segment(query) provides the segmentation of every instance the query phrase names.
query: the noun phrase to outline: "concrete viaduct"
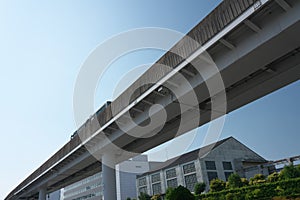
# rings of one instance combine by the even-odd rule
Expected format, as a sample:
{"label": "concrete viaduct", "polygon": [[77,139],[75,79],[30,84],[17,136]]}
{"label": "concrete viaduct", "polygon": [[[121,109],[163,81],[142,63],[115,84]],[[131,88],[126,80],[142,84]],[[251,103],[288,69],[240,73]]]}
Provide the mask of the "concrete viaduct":
{"label": "concrete viaduct", "polygon": [[[114,165],[129,158],[134,155],[121,151],[120,149],[130,152],[141,153],[161,144],[234,110],[295,81],[299,80],[300,74],[300,0],[225,0],[216,8],[152,66],[116,99],[102,111],[94,114],[77,131],[74,137],[7,195],[6,200],[27,199],[33,199],[46,200],[46,194],[57,190],[100,171],[103,171],[104,193],[104,200],[116,199],[115,174]],[[215,78],[219,75],[212,70],[212,65],[216,66],[222,78],[224,90],[209,90],[208,85],[213,86]],[[144,126],[159,118],[166,115],[164,124],[156,123],[141,134],[136,128],[137,125]],[[196,94],[197,104],[189,101],[192,94]],[[226,103],[219,98],[225,95]],[[137,133],[144,137],[132,134],[127,132]]]}

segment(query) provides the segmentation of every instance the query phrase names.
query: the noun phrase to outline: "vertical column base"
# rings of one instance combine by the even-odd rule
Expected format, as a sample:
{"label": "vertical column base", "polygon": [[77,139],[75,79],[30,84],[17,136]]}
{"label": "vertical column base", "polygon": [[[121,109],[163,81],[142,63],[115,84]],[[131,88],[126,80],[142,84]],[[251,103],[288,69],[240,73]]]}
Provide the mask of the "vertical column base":
{"label": "vertical column base", "polygon": [[116,178],[115,165],[114,158],[113,156],[108,154],[104,154],[102,158],[102,168],[103,186],[103,192],[104,200],[115,200],[117,199],[116,184]]}
{"label": "vertical column base", "polygon": [[46,200],[46,188],[44,187],[42,188],[40,188],[39,191],[39,196],[38,200]]}

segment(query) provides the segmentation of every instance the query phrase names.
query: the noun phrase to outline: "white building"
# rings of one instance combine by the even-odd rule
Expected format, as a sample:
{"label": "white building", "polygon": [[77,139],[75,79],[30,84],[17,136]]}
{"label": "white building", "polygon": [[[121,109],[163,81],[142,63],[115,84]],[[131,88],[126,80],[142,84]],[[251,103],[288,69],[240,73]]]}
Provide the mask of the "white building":
{"label": "white building", "polygon": [[[244,145],[233,137],[230,137],[220,141],[169,160],[164,162],[162,166],[156,169],[138,176],[136,182],[138,194],[142,192],[152,195],[157,194],[164,194],[169,187],[176,187],[179,185],[183,185],[191,191],[193,191],[194,187],[197,182],[202,182],[206,183],[208,191],[209,183],[212,179],[218,178],[226,181],[230,174],[236,172],[242,177],[250,178],[255,174],[261,173],[267,176],[272,167],[264,168],[262,164],[268,162],[266,160]],[[257,165],[261,165],[263,167],[257,167]]]}
{"label": "white building", "polygon": [[[137,191],[136,190],[136,176],[145,172],[149,171],[149,164],[148,159],[146,155],[141,155],[116,165],[116,180],[117,196],[117,200],[125,200],[129,197],[132,198],[136,198]],[[97,200],[102,199],[103,193],[102,172],[96,174],[75,183],[64,188],[63,200]]]}
{"label": "white building", "polygon": [[64,200],[82,200],[86,199],[91,200],[102,199],[103,191],[102,177],[102,173],[100,172],[82,180],[75,183],[64,188]]}
{"label": "white building", "polygon": [[116,166],[116,177],[117,199],[120,200],[126,200],[128,197],[133,198],[137,198],[136,193],[137,195],[136,186],[136,176],[146,172],[149,171],[149,164],[147,155],[141,155],[121,163]]}
{"label": "white building", "polygon": [[62,200],[63,199],[62,195],[63,193],[63,189],[56,191],[49,194],[48,194],[46,199],[49,200]]}

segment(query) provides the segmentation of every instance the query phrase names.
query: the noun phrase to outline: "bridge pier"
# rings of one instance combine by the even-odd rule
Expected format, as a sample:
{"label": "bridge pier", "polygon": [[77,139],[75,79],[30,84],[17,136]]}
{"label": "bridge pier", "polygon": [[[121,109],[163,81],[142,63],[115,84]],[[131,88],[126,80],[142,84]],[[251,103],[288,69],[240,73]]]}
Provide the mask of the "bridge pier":
{"label": "bridge pier", "polygon": [[102,157],[102,168],[103,186],[103,192],[104,200],[108,200],[117,199],[116,182],[115,162],[114,156],[110,154],[104,154]]}
{"label": "bridge pier", "polygon": [[46,189],[47,188],[43,187],[39,189],[39,196],[38,200],[46,200]]}

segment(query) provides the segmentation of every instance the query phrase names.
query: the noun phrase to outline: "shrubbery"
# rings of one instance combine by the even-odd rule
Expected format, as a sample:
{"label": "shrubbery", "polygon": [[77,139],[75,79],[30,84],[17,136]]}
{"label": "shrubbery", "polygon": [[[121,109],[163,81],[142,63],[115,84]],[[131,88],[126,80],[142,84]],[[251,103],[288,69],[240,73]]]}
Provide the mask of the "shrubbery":
{"label": "shrubbery", "polygon": [[151,198],[151,200],[161,200],[161,195],[159,194],[155,194],[157,195],[153,195]]}
{"label": "shrubbery", "polygon": [[174,189],[175,188],[171,188],[171,187],[167,189],[166,192],[166,197],[165,195],[166,199],[167,200],[171,200],[171,196]]}
{"label": "shrubbery", "polygon": [[238,174],[234,173],[230,175],[228,179],[228,187],[231,188],[238,188],[243,186],[243,184],[241,178]]}
{"label": "shrubbery", "polygon": [[213,179],[210,183],[210,191],[212,192],[216,192],[221,191],[225,189],[226,184],[223,180],[217,179]]}
{"label": "shrubbery", "polygon": [[249,181],[245,178],[241,178],[242,186],[242,187],[247,186],[249,185]]}
{"label": "shrubbery", "polygon": [[233,189],[229,189],[218,192],[211,192],[206,194],[198,195],[196,199],[203,200],[220,199],[235,200],[235,199],[239,200],[243,200],[266,199],[272,199],[272,197],[280,196],[287,197],[294,197],[299,196],[300,198],[300,178],[296,178],[296,179],[285,180],[279,181],[278,182],[258,184],[244,187]]}
{"label": "shrubbery", "polygon": [[267,177],[267,181],[270,182],[275,182],[279,181],[279,177],[280,178],[278,173],[276,172],[275,172],[271,174]]}
{"label": "shrubbery", "polygon": [[140,194],[139,198],[138,196],[139,200],[151,200],[151,196],[145,193],[140,193]]}
{"label": "shrubbery", "polygon": [[206,184],[202,182],[200,183],[196,183],[195,187],[194,188],[194,192],[197,196],[198,195],[205,191],[206,185]]}
{"label": "shrubbery", "polygon": [[273,197],[279,197],[276,199],[284,199],[284,197],[300,197],[300,166],[296,167],[292,165],[288,165],[290,166],[285,166],[283,170],[279,173],[274,173],[270,175],[266,178],[264,175],[260,174],[255,175],[248,183],[247,179],[241,178],[236,174],[231,174],[226,185],[226,189],[220,190],[223,186],[222,180],[217,179],[213,180],[210,185],[213,186],[209,193],[197,196],[196,199],[209,200],[217,199],[236,200],[269,199],[273,199]]}
{"label": "shrubbery", "polygon": [[285,180],[295,178],[300,177],[300,165],[297,167],[296,167],[292,165],[287,165],[289,166],[285,166],[281,172],[279,173],[279,177],[281,180]]}
{"label": "shrubbery", "polygon": [[265,179],[267,178],[262,174],[257,174],[252,178],[250,178],[249,184],[252,185],[263,183],[267,182],[266,181]]}
{"label": "shrubbery", "polygon": [[[215,179],[210,182],[210,189],[209,193],[205,194],[200,194],[205,190],[206,186],[205,183],[197,183],[194,188],[195,196],[186,188],[180,185],[176,188],[168,188],[166,192],[165,199],[168,200],[224,200],[254,200],[258,199],[271,200],[283,200],[294,199],[296,197],[300,197],[300,166],[296,167],[290,165],[285,167],[280,173],[275,172],[267,177],[261,174],[256,175],[248,181],[246,178],[242,178],[237,174],[231,174],[228,179],[228,182],[223,182],[225,181],[219,179]],[[141,193],[138,200],[160,200],[162,196],[158,195],[150,196],[146,194]],[[296,199],[300,200],[300,198]]]}
{"label": "shrubbery", "polygon": [[194,200],[195,198],[193,194],[186,188],[180,185],[181,186],[179,186],[171,191],[168,196],[168,197],[165,198],[168,200]]}

